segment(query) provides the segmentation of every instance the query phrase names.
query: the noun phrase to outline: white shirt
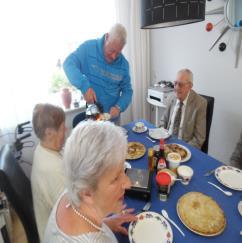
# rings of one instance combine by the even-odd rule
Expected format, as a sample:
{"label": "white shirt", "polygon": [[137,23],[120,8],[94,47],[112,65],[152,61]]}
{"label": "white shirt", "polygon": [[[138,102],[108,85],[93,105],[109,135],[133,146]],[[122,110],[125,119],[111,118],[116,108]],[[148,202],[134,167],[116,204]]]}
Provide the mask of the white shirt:
{"label": "white shirt", "polygon": [[118,243],[116,238],[115,236],[109,227],[104,223],[102,223],[102,231],[93,232],[85,233],[78,235],[74,236],[65,234],[58,226],[56,220],[56,215],[58,206],[62,197],[63,197],[64,193],[59,197],[59,198],[52,211],[46,228],[44,240],[44,243]]}
{"label": "white shirt", "polygon": [[45,148],[39,144],[35,149],[32,169],[31,176],[31,183],[34,207],[35,216],[40,239],[42,243],[44,232],[47,224],[50,213],[57,200],[59,196],[64,190],[65,180],[64,174],[63,161],[61,154],[55,151],[50,150]]}
{"label": "white shirt", "polygon": [[[187,96],[183,102],[182,110],[181,115],[181,120],[178,133],[178,138],[181,139],[182,139],[182,129],[184,118],[185,111],[187,103],[187,102],[190,92],[189,92]],[[176,104],[173,111],[171,119],[171,123],[169,129],[168,128],[169,134],[172,134],[173,132],[174,121],[176,116],[176,114],[179,108],[180,102],[179,98],[178,100],[177,98]]]}

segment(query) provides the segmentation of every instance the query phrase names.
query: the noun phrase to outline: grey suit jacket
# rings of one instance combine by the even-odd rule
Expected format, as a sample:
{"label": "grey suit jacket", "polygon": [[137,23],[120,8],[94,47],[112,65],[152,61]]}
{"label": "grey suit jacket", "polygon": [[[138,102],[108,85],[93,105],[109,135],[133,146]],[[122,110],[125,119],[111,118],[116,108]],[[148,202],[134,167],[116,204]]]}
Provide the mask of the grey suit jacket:
{"label": "grey suit jacket", "polygon": [[231,161],[231,165],[232,165],[241,169],[242,169],[242,130],[240,136],[240,137],[238,142],[233,153],[232,152]]}
{"label": "grey suit jacket", "polygon": [[[195,92],[196,91],[191,90],[187,101],[182,128],[182,140],[200,149],[203,144],[205,140],[206,134],[206,116],[207,100],[202,97]],[[171,123],[171,119],[173,112],[177,99],[175,94],[170,97],[167,103],[167,106],[161,118],[160,122],[160,126],[164,127],[165,129],[169,129]]]}

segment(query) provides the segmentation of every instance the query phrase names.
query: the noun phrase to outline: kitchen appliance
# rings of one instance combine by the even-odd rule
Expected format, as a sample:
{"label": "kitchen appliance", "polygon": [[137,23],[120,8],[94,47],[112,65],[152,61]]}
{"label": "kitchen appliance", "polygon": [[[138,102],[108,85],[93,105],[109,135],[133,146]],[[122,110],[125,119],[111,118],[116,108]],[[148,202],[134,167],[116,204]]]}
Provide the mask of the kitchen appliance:
{"label": "kitchen appliance", "polygon": [[126,189],[125,194],[125,195],[136,198],[148,201],[149,199],[150,201],[151,193],[151,187],[152,177],[153,173],[147,170],[134,168],[127,168],[126,170],[126,174],[129,178],[131,182],[131,187],[130,189]]}
{"label": "kitchen appliance", "polygon": [[103,108],[101,104],[97,102],[96,102],[92,104],[86,104],[86,119],[88,119],[97,120],[99,117],[102,112],[103,114]]}
{"label": "kitchen appliance", "polygon": [[172,82],[163,80],[156,83],[149,88],[148,89],[147,102],[154,106],[155,106],[155,124],[158,128],[160,116],[159,113],[159,108],[163,108],[163,110],[166,106],[168,98],[173,94],[174,90],[174,86]]}

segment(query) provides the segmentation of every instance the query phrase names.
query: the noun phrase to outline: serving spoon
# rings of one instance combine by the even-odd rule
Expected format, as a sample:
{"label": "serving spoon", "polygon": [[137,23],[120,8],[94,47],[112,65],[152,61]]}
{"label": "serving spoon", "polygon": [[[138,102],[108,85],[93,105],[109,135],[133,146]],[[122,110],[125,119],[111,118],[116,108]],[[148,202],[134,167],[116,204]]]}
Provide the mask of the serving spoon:
{"label": "serving spoon", "polygon": [[185,234],[184,233],[174,221],[170,219],[168,214],[166,210],[162,209],[161,212],[165,219],[167,219],[173,226],[177,228],[177,230],[181,233],[184,238],[185,236]]}
{"label": "serving spoon", "polygon": [[232,192],[223,190],[222,188],[213,183],[209,181],[208,182],[208,183],[216,188],[221,191],[226,195],[228,196],[232,196]]}

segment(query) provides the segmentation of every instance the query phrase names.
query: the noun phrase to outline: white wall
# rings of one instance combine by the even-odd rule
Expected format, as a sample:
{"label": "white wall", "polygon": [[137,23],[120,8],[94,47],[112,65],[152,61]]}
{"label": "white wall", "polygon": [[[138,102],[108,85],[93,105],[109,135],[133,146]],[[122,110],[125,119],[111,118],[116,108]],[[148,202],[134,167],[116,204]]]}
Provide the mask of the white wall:
{"label": "white wall", "polygon": [[[212,124],[210,132],[209,150],[209,154],[223,162],[228,163],[230,156],[239,137],[242,127],[242,51],[241,50],[239,67],[236,69],[234,68],[235,58],[235,44],[238,33],[227,33],[221,41],[230,41],[225,52],[220,52],[217,45],[211,52],[207,51],[220,33],[223,23],[218,25],[210,32],[206,32],[205,27],[208,22],[216,23],[222,19],[222,15],[206,16],[206,21],[194,24],[176,27],[151,30],[151,75],[152,82],[160,80],[174,80],[178,70],[182,68],[188,68],[192,70],[194,74],[194,89],[199,93],[215,97],[215,104]],[[217,2],[213,7],[221,7],[221,2]]]}

